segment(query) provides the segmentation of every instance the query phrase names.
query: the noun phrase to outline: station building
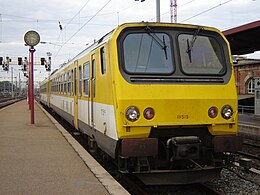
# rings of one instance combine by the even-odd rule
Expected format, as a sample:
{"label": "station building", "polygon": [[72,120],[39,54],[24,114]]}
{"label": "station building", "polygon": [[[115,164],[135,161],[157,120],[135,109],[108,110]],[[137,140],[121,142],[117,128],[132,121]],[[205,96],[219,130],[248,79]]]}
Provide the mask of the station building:
{"label": "station building", "polygon": [[260,116],[260,95],[256,97],[256,94],[260,94],[260,59],[249,59],[237,56],[242,55],[257,52],[255,51],[260,51],[260,41],[259,37],[260,31],[260,20],[258,20],[241,26],[239,26],[222,32],[228,40],[230,44],[231,52],[233,56],[234,69],[235,71],[236,84],[238,95],[239,103],[238,101],[239,106],[243,111],[244,106],[248,108],[256,114],[258,112]]}
{"label": "station building", "polygon": [[238,95],[242,97],[247,97],[254,96],[255,92],[255,78],[260,77],[260,59],[249,59],[241,57],[235,57],[234,62],[233,60],[235,74],[237,91]]}

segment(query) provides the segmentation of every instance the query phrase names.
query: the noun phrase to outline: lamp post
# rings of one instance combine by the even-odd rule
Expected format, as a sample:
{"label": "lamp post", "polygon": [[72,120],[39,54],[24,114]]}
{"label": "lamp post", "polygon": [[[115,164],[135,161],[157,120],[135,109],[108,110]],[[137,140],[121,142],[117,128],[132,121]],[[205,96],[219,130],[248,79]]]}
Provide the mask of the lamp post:
{"label": "lamp post", "polygon": [[33,59],[33,54],[36,50],[34,48],[40,41],[40,36],[36,31],[32,31],[33,30],[26,32],[26,34],[24,36],[24,40],[26,44],[26,45],[30,47],[29,50],[29,55],[30,53],[29,59],[30,63],[29,83],[28,88],[30,89],[29,92],[29,102],[31,110],[31,124],[34,124],[34,76]]}

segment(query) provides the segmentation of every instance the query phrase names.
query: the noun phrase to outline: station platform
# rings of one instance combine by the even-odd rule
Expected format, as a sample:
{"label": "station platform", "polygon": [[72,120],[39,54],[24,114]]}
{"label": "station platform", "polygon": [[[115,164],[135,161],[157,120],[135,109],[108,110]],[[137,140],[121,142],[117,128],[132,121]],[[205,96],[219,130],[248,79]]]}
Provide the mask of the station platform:
{"label": "station platform", "polygon": [[243,137],[247,137],[255,140],[260,141],[260,117],[253,114],[239,114],[238,117],[238,130],[239,134],[243,136]]}
{"label": "station platform", "polygon": [[128,192],[103,169],[68,132],[61,127],[53,118],[49,118],[47,112],[41,108],[41,106],[35,103],[35,125],[30,125],[30,113],[27,101],[23,100],[0,110],[0,194],[93,194],[97,195],[114,194],[128,194]]}

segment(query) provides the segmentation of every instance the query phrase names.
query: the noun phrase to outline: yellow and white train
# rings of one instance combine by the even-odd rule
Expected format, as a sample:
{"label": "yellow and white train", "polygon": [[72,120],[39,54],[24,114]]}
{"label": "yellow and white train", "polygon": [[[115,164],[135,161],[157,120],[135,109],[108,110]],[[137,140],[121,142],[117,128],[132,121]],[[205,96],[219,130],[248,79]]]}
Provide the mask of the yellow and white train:
{"label": "yellow and white train", "polygon": [[237,134],[237,96],[231,56],[228,42],[219,30],[210,27],[179,24],[157,23],[128,23],[118,27],[103,37],[60,68],[52,73],[50,77],[41,83],[40,101],[60,115],[86,136],[91,147],[97,146],[117,161],[118,169],[122,172],[130,172],[136,174],[145,184],[173,184],[202,182],[216,177],[224,165],[226,155],[241,148],[241,142]]}

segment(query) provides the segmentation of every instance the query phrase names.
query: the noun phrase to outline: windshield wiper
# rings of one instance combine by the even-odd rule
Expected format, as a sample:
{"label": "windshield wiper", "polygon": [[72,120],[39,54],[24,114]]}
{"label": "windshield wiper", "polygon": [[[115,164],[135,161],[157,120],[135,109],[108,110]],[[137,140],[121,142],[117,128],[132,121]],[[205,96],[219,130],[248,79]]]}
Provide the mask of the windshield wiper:
{"label": "windshield wiper", "polygon": [[167,54],[167,46],[165,42],[165,38],[164,34],[163,37],[162,41],[160,37],[157,37],[159,36],[155,34],[150,27],[146,26],[145,30],[146,30],[148,35],[152,37],[152,38],[161,48],[164,52],[166,60],[168,59]]}
{"label": "windshield wiper", "polygon": [[188,54],[190,63],[192,63],[191,55],[192,49],[199,33],[200,31],[201,29],[202,31],[202,27],[199,27],[195,32],[193,35],[192,39],[190,42],[188,38],[187,40],[187,48],[186,53]]}

